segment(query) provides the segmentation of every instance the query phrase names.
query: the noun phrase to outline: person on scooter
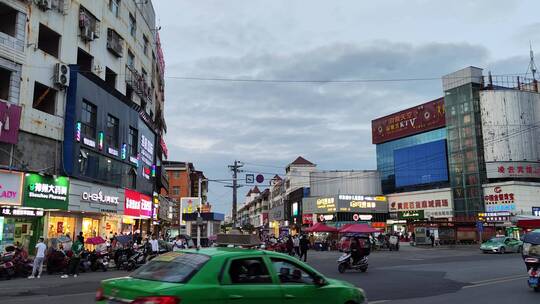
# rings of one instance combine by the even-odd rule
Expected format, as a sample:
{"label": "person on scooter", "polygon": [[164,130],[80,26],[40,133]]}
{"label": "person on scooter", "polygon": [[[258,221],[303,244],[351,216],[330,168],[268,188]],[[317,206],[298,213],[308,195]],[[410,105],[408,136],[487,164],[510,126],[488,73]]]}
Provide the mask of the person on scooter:
{"label": "person on scooter", "polygon": [[360,260],[361,256],[360,252],[361,246],[358,238],[357,237],[353,237],[350,243],[350,250],[352,259],[352,263],[353,265],[357,263]]}

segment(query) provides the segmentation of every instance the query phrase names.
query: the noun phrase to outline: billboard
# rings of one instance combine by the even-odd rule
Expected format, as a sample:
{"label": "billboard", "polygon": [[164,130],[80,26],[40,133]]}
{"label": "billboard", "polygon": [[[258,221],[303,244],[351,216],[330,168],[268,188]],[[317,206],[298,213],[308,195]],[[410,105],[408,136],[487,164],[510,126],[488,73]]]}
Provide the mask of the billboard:
{"label": "billboard", "polygon": [[394,150],[394,167],[396,187],[400,187],[425,184],[448,181],[448,166],[447,157],[446,140],[440,140],[413,146],[400,149]]}
{"label": "billboard", "polygon": [[26,173],[24,181],[24,198],[23,202],[24,206],[48,209],[68,210],[69,177],[60,176],[55,177],[51,176],[44,176],[33,173]]}
{"label": "billboard", "polygon": [[443,127],[445,126],[445,116],[444,99],[440,98],[424,104],[395,113],[372,121],[372,143],[377,144],[423,132]]}

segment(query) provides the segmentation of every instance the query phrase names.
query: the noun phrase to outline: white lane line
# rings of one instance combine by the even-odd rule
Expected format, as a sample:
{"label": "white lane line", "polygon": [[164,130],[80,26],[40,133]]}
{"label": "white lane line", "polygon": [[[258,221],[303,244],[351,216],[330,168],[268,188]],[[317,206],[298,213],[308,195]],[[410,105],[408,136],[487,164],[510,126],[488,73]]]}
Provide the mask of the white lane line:
{"label": "white lane line", "polygon": [[519,280],[526,278],[527,277],[519,277],[517,278],[513,278],[501,280],[493,281],[472,285],[464,286],[463,289],[465,289],[479,287],[496,284],[508,282],[512,281]]}
{"label": "white lane line", "polygon": [[472,282],[470,283],[473,284],[480,284],[488,282],[503,280],[508,279],[518,278],[522,278],[527,277],[522,274],[518,275],[514,275],[510,276],[500,277],[489,279]]}
{"label": "white lane line", "polygon": [[377,304],[390,302],[390,300],[379,300],[377,301],[373,301],[367,302],[370,304]]}

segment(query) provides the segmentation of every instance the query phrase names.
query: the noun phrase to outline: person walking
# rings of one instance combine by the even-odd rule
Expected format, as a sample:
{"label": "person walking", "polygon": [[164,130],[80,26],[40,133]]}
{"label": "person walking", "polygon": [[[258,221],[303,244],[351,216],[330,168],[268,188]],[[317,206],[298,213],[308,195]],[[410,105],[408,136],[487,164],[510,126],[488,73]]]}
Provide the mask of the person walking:
{"label": "person walking", "polygon": [[294,254],[293,250],[294,246],[291,235],[287,238],[286,245],[287,252],[290,256],[294,256]]}
{"label": "person walking", "polygon": [[303,235],[300,239],[299,243],[300,251],[299,259],[302,260],[302,256],[304,262],[307,262],[307,252],[309,248],[309,241],[307,236],[305,235]]}
{"label": "person walking", "polygon": [[152,239],[150,241],[152,253],[153,255],[157,255],[159,252],[159,244],[158,240],[157,240],[155,235],[152,235]]}
{"label": "person walking", "polygon": [[173,252],[179,251],[185,248],[184,244],[179,235],[178,235],[172,245],[173,245]]}
{"label": "person walking", "polygon": [[27,278],[29,279],[40,278],[41,276],[43,265],[44,260],[45,256],[45,252],[47,247],[44,243],[44,238],[40,237],[38,242],[35,247],[36,249],[36,255],[34,260],[33,269],[31,275]]}
{"label": "person walking", "polygon": [[68,278],[69,275],[73,275],[74,279],[78,276],[80,260],[81,260],[81,255],[84,250],[83,237],[82,235],[78,235],[76,240],[73,244],[71,248],[72,254],[69,264],[68,269],[68,273],[61,276],[61,278]]}
{"label": "person walking", "polygon": [[299,235],[295,235],[293,238],[293,243],[294,251],[297,256],[300,256],[300,242]]}
{"label": "person walking", "polygon": [[432,247],[436,246],[435,245],[435,237],[433,231],[430,235],[430,238]]}

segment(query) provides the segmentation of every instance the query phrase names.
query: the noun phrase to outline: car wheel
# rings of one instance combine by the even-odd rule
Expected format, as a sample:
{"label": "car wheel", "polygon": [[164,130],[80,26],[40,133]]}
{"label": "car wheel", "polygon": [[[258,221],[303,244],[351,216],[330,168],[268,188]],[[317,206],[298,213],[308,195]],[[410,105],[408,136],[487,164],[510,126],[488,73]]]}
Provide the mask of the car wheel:
{"label": "car wheel", "polygon": [[499,252],[500,254],[504,254],[505,252],[505,247],[500,247]]}
{"label": "car wheel", "polygon": [[339,273],[343,273],[345,272],[347,267],[345,263],[342,263],[338,265],[338,269]]}

